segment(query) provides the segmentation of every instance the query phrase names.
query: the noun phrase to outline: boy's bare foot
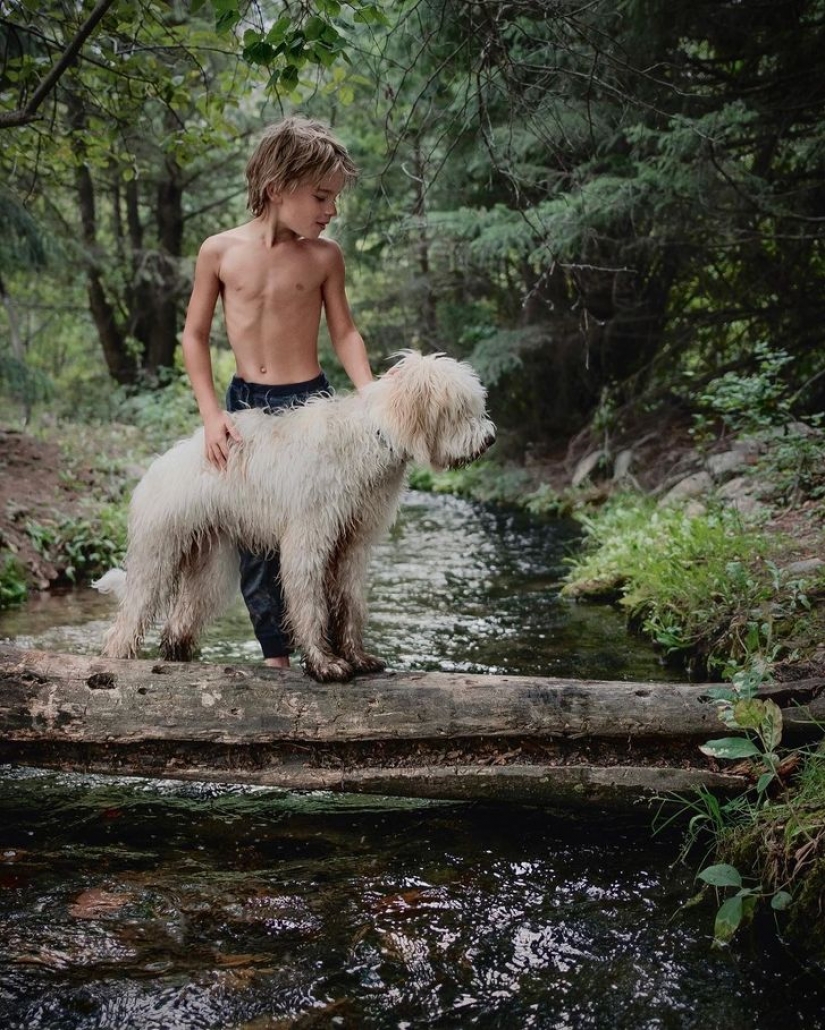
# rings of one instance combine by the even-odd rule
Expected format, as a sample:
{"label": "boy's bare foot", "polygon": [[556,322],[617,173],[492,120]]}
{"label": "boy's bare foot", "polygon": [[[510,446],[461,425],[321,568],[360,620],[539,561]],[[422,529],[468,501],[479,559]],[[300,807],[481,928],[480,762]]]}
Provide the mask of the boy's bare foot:
{"label": "boy's bare foot", "polygon": [[290,660],[288,656],[268,658],[264,659],[264,663],[267,667],[274,668],[290,668]]}

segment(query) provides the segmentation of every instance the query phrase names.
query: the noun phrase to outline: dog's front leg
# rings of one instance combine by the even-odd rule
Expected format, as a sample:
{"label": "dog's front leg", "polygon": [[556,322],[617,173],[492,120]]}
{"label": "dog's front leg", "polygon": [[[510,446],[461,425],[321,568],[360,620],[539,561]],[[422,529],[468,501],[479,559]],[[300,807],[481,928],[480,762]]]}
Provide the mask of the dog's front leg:
{"label": "dog's front leg", "polygon": [[365,596],[365,587],[369,553],[369,543],[363,527],[355,527],[339,543],[327,572],[327,590],[330,607],[330,632],[334,650],[349,662],[356,673],[371,673],[383,671],[387,664],[380,658],[365,651],[363,644],[363,636],[367,615]]}
{"label": "dog's front leg", "polygon": [[350,680],[354,673],[353,666],[343,658],[334,654],[328,636],[330,614],[325,591],[325,573],[329,563],[330,543],[309,534],[304,527],[303,531],[285,535],[281,542],[281,582],[293,637],[302,652],[304,668],[309,675],[320,682],[344,682]]}

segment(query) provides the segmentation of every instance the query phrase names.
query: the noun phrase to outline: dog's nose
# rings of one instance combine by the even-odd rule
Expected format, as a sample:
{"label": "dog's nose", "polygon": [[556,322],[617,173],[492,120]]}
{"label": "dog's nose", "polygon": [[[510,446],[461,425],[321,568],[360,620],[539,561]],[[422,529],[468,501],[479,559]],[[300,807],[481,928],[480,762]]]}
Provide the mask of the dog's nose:
{"label": "dog's nose", "polygon": [[489,448],[495,443],[496,439],[496,430],[492,429],[485,438],[485,449]]}

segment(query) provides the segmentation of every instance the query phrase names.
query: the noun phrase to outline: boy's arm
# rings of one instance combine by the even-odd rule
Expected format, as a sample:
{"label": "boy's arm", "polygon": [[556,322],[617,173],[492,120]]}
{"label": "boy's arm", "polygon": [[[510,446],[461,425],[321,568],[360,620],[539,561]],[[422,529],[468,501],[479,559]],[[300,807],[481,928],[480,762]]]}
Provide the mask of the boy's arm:
{"label": "boy's arm", "polygon": [[219,268],[220,252],[211,238],[202,245],[196,264],[193,285],[182,336],[182,350],[185,365],[205,428],[205,454],[208,461],[218,469],[225,467],[228,455],[230,437],[240,442],[241,436],[230,416],[218,401],[214,385],[210,348],[211,326],[220,289]]}
{"label": "boy's arm", "polygon": [[354,323],[346,294],[345,283],[345,266],[340,248],[332,241],[325,241],[329,249],[329,270],[322,289],[326,320],[332,344],[341,364],[355,387],[360,389],[373,379],[364,342]]}

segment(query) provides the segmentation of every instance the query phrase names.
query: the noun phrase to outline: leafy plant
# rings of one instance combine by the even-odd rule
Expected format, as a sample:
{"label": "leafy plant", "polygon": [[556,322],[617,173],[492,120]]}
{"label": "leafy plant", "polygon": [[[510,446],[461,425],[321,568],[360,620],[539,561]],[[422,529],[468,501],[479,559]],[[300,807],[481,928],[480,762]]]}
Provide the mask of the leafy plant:
{"label": "leafy plant", "polygon": [[21,604],[27,598],[27,588],[24,571],[17,558],[12,554],[7,554],[0,556],[0,609]]}
{"label": "leafy plant", "polygon": [[780,348],[773,349],[763,342],[755,345],[756,371],[746,374],[731,371],[711,381],[697,397],[696,402],[699,409],[694,421],[694,434],[702,437],[708,429],[709,418],[721,418],[727,429],[734,433],[751,434],[784,424],[792,420],[788,390],[782,376],[783,369],[794,360],[786,351]]}
{"label": "leafy plant", "polygon": [[806,499],[820,500],[825,494],[825,436],[821,429],[821,416],[813,416],[802,422],[793,422],[769,432],[764,437],[766,447],[764,455],[759,462],[757,473],[768,483],[771,497],[780,503],[797,504]]}
{"label": "leafy plant", "polygon": [[742,924],[752,919],[758,902],[765,897],[770,897],[770,906],[776,911],[786,910],[792,901],[792,895],[787,891],[765,892],[760,885],[746,886],[740,872],[733,866],[727,863],[718,863],[705,868],[697,874],[697,879],[718,889],[733,888],[735,893],[722,902],[716,914],[714,924],[714,942],[719,946],[728,944]]}
{"label": "leafy plant", "polygon": [[73,583],[99,575],[118,563],[122,559],[126,545],[126,512],[122,507],[110,506],[99,510],[95,515],[88,517],[66,517],[50,523],[28,522],[25,528],[34,545],[40,553],[62,571],[64,576]]}
{"label": "leafy plant", "polygon": [[[723,737],[708,741],[699,748],[702,753],[719,760],[754,760],[760,772],[756,784],[756,797],[753,801],[749,790],[723,803],[703,787],[692,800],[676,795],[669,800],[679,802],[679,814],[691,813],[682,856],[686,856],[702,835],[710,838],[712,850],[719,852],[736,827],[757,826],[762,812],[769,803],[768,788],[780,779],[778,750],[782,737],[782,712],[774,701],[757,697],[757,692],[768,676],[764,667],[737,672],[730,685],[710,688],[706,694],[716,704],[719,717],[727,728],[744,731],[744,736]],[[765,886],[755,879],[748,885],[740,870],[731,862],[717,861],[701,869],[696,878],[719,891],[731,889],[735,892],[721,901],[714,920],[714,942],[721,946],[729,943],[741,925],[751,920],[759,902],[768,898],[773,911],[784,911],[793,902],[792,894],[783,886]],[[661,825],[669,825],[673,816]]]}
{"label": "leafy plant", "polygon": [[727,737],[710,740],[700,747],[701,752],[715,759],[757,759],[764,768],[757,781],[758,803],[763,803],[769,786],[778,778],[778,756],[776,752],[781,742],[783,729],[782,711],[772,699],[760,699],[756,695],[760,686],[767,679],[764,669],[753,668],[736,674],[730,686],[708,688],[708,696],[716,703],[718,717],[728,729],[744,730],[745,736]]}

